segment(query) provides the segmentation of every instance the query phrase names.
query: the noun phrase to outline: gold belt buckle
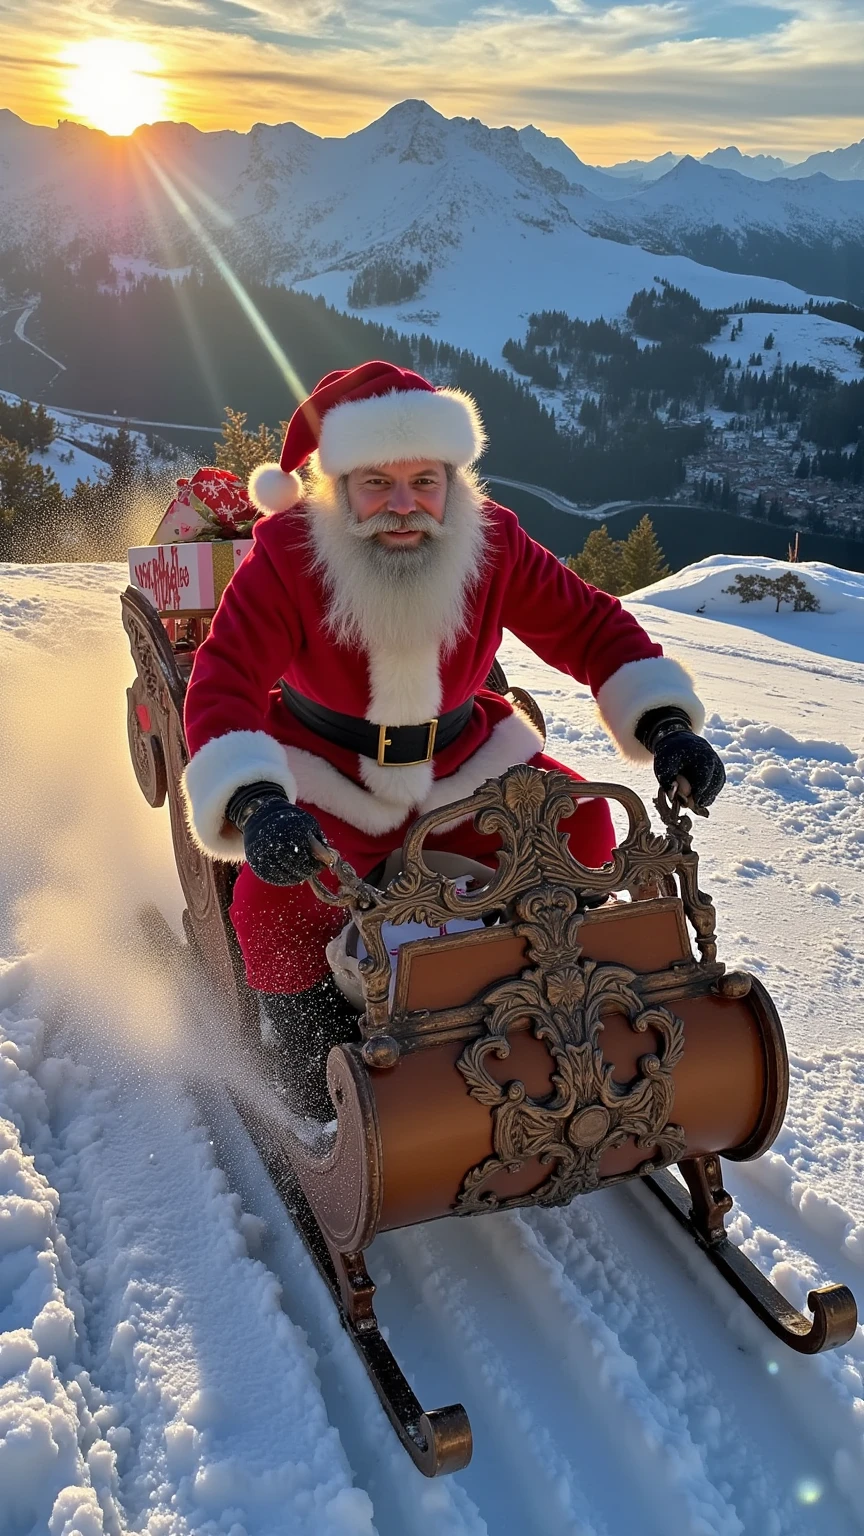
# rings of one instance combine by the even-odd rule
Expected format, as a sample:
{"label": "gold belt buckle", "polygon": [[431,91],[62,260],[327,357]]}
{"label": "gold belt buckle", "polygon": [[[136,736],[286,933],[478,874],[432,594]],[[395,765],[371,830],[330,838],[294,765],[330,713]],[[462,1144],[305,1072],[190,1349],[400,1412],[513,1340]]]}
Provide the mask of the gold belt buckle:
{"label": "gold belt buckle", "polygon": [[379,766],[386,766],[401,767],[416,766],[430,762],[433,756],[437,731],[439,722],[438,717],[420,724],[425,726],[428,732],[427,750],[424,757],[405,763],[392,763],[387,761],[386,754],[386,748],[392,745],[392,740],[386,733],[392,728],[383,724],[379,727],[378,752],[377,761]]}

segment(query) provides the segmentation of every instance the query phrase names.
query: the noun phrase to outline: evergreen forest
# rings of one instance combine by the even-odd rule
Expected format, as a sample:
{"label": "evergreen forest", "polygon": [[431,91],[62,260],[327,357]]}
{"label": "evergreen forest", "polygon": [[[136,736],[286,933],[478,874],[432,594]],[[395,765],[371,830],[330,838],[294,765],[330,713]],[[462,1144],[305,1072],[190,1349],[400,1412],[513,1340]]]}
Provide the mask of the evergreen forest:
{"label": "evergreen forest", "polygon": [[[192,276],[178,283],[162,277],[146,278],[122,290],[68,271],[53,276],[34,319],[42,346],[68,365],[61,384],[64,404],[93,411],[115,409],[120,417],[203,424],[220,422],[226,404],[272,426],[291,414],[296,402],[282,373],[225,284],[214,276]],[[277,286],[250,284],[250,298],[306,391],[331,369],[351,367],[374,356],[421,371],[435,381],[466,389],[478,399],[491,443],[481,468],[549,487],[580,503],[671,496],[684,479],[684,457],[698,450],[705,438],[702,425],[662,422],[654,412],[623,414],[600,433],[566,431],[526,384],[470,352],[424,334],[406,335],[334,309],[319,298]]]}

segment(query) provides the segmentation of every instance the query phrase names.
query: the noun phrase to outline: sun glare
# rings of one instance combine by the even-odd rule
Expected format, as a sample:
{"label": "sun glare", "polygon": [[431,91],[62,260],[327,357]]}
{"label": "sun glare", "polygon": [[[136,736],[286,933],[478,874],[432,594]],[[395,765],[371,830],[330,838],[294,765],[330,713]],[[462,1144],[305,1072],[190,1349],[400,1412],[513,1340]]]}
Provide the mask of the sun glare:
{"label": "sun glare", "polygon": [[155,56],[142,44],[112,39],[96,39],[72,47],[67,56],[66,102],[75,117],[111,135],[128,135],[139,125],[157,120],[165,115],[165,89],[157,74],[159,63]]}

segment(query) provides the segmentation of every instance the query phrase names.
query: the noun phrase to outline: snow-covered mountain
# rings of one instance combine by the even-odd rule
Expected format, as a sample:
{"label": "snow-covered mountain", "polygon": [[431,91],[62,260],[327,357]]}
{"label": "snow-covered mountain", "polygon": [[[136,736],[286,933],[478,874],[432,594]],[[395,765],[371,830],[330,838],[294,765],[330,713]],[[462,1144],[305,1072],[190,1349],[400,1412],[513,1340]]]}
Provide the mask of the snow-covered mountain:
{"label": "snow-covered mountain", "polygon": [[[587,165],[561,138],[547,135],[532,124],[517,131],[520,141],[525,149],[543,165],[558,171],[573,185],[580,186],[605,199],[616,200],[637,189],[641,181],[640,177],[629,178],[624,175],[612,174],[606,169]],[[675,157],[670,157],[671,164],[675,164]]]}
{"label": "snow-covered mountain", "polygon": [[[761,154],[753,156],[742,153],[735,145],[711,151],[698,158],[698,163],[709,165],[722,169],[732,169],[758,180],[766,180],[787,174],[787,163],[778,157]],[[640,185],[657,180],[675,167],[685,157],[668,151],[647,161],[633,159],[610,166],[596,168],[608,176]]]}
{"label": "snow-covered mountain", "polygon": [[646,184],[628,197],[594,210],[583,223],[594,232],[637,242],[659,251],[684,253],[701,262],[727,269],[774,274],[804,288],[817,288],[864,305],[864,269],[860,257],[864,228],[864,181],[836,181],[821,173],[798,179],[779,177],[763,183],[732,170],[701,164],[688,155],[660,179]]}
{"label": "snow-covered mountain", "polygon": [[632,159],[609,166],[596,167],[606,175],[640,184],[655,180],[664,175],[676,165],[683,156],[668,151],[647,161]]}
{"label": "snow-covered mountain", "polygon": [[778,157],[761,154],[754,156],[743,154],[735,145],[724,148],[718,148],[700,157],[700,163],[720,169],[730,169],[758,180],[768,180],[786,174],[786,163]]}
{"label": "snow-covered mountain", "polygon": [[[788,162],[777,156],[764,154],[750,155],[743,153],[735,146],[716,149],[698,158],[700,164],[710,165],[720,169],[732,169],[761,182],[779,177],[798,179],[822,173],[836,180],[864,179],[864,139],[844,148],[814,153],[799,162]],[[649,160],[632,159],[609,166],[594,167],[605,176],[640,184],[657,180],[675,166],[685,156],[668,151]]]}
{"label": "snow-covered mountain", "polygon": [[793,181],[784,176],[763,184],[736,171],[703,164],[686,155],[667,173],[601,213],[600,219],[635,238],[715,227],[731,233],[741,230],[758,230],[811,240],[830,228],[851,233],[864,231],[864,181],[837,182],[822,173]]}
{"label": "snow-covered mountain", "polygon": [[818,173],[840,180],[864,178],[864,137],[862,140],[840,149],[813,154],[799,164],[789,167],[785,174],[790,177],[805,177]]}
{"label": "snow-covered mountain", "polygon": [[[360,131],[343,138],[321,138],[293,124],[257,125],[248,132],[203,133],[184,123],[141,127],[130,139],[115,139],[68,122],[55,129],[30,126],[9,112],[0,113],[0,224],[6,239],[41,248],[77,237],[172,267],[192,258],[201,247],[190,225],[197,219],[211,231],[230,256],[261,275],[302,281],[333,269],[355,270],[375,254],[445,267],[477,231],[496,241],[496,260],[505,260],[533,231],[557,245],[575,229],[694,255],[700,260],[738,267],[697,249],[708,233],[729,238],[738,248],[748,234],[830,250],[864,238],[864,181],[836,182],[823,174],[766,183],[686,157],[658,180],[635,187],[585,165],[563,143],[535,129],[489,128],[476,119],[447,119],[422,101],[405,101]],[[811,286],[819,287],[819,262],[815,262]],[[743,268],[771,273],[770,263]]]}

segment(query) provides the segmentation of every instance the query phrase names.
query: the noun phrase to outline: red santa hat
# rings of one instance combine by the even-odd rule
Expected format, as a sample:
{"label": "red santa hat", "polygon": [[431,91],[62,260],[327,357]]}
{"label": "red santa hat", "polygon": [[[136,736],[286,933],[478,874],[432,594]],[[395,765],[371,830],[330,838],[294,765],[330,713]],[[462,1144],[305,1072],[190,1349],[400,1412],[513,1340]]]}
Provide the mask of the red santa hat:
{"label": "red santa hat", "polygon": [[359,467],[433,458],[461,468],[477,460],[487,441],[478,409],[472,397],[457,389],[437,388],[418,374],[383,361],[372,361],[351,369],[332,372],[322,379],[308,399],[297,408],[287,428],[280,461],[260,465],[249,479],[249,494],[254,505],[263,512],[287,510],[301,499],[304,487],[296,472],[316,450],[324,473],[337,478]]}

